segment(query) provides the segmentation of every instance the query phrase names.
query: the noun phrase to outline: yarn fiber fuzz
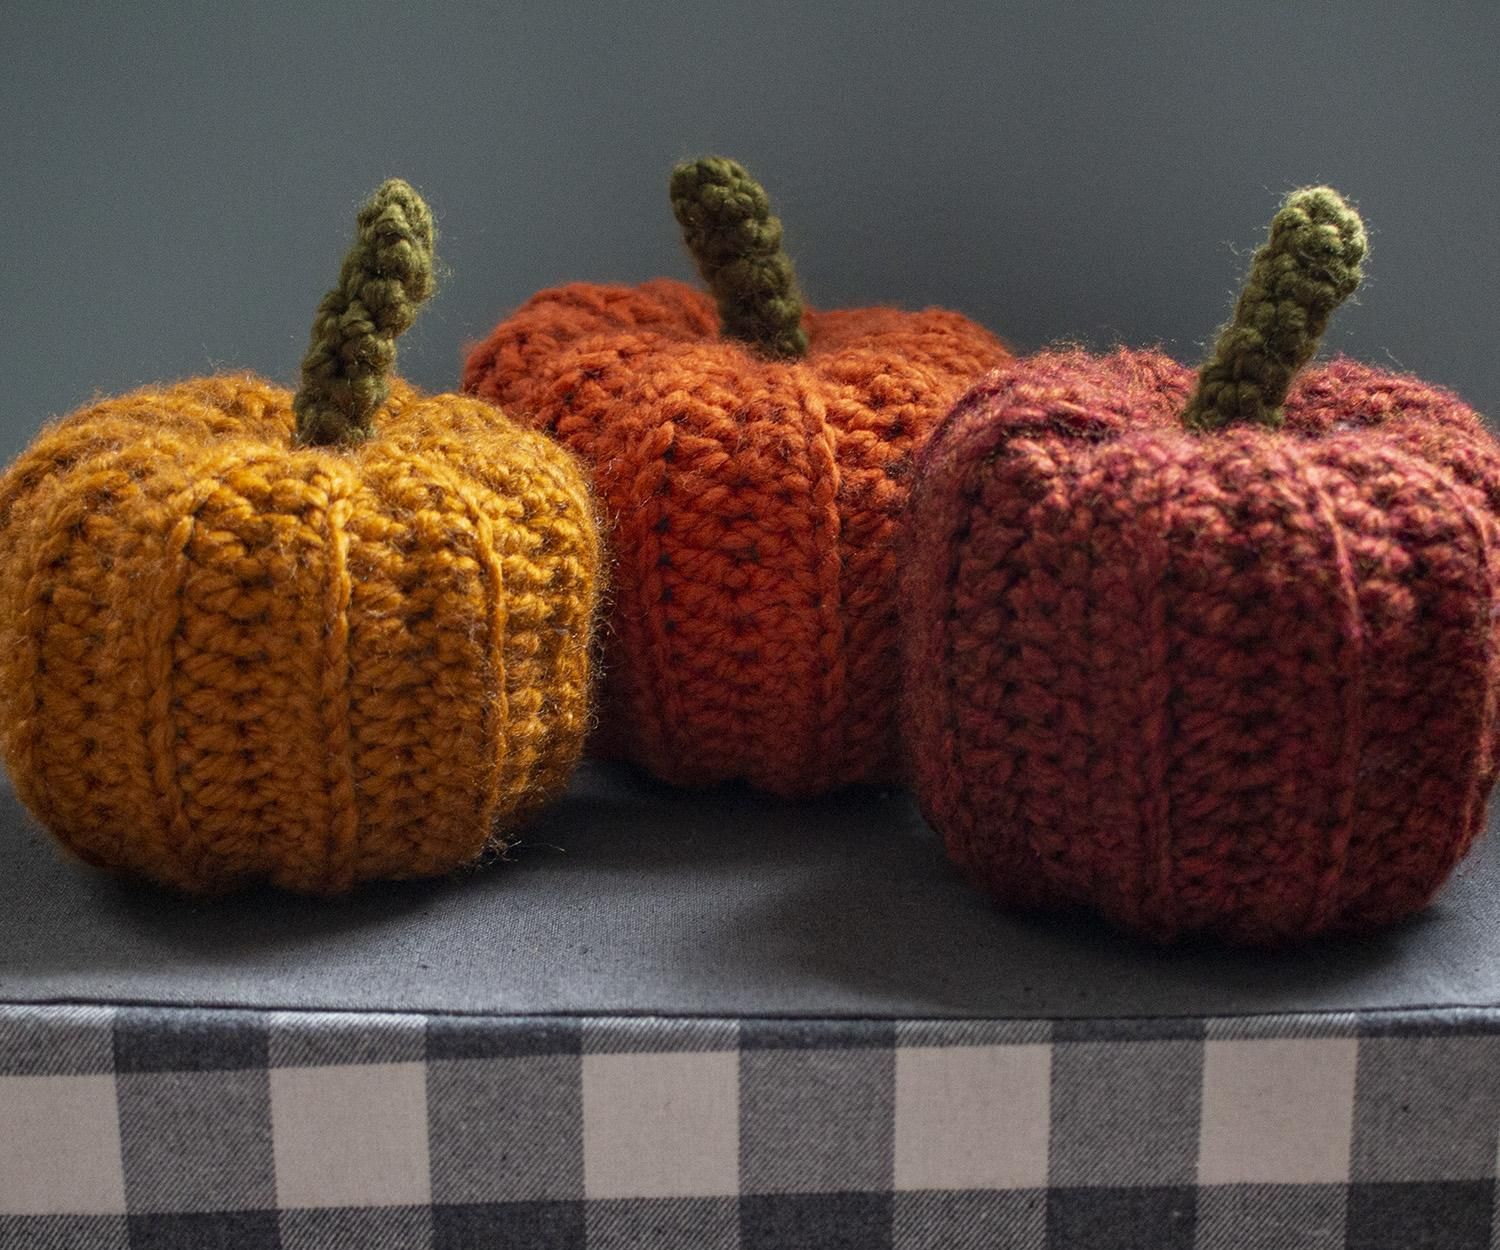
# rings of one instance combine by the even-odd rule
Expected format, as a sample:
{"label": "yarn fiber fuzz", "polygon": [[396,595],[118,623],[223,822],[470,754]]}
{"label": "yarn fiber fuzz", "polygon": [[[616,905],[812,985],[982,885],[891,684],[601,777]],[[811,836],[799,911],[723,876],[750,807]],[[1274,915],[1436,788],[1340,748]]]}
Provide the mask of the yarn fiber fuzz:
{"label": "yarn fiber fuzz", "polygon": [[[788,294],[791,273],[779,253],[779,223],[767,219],[763,193],[732,161],[685,165],[673,185],[680,219],[720,302],[682,282],[660,279],[633,287],[576,284],[538,293],[473,350],[464,370],[463,389],[501,404],[555,435],[588,465],[610,522],[615,567],[596,752],[631,759],[674,784],[704,784],[738,778],[782,795],[812,794],[851,782],[893,780],[903,772],[897,722],[896,537],[907,499],[914,453],[966,385],[1009,354],[992,334],[957,313],[876,308],[814,313]],[[712,214],[726,201],[749,216],[714,236]],[[736,268],[731,258],[747,236],[758,241],[753,262]]]}
{"label": "yarn fiber fuzz", "polygon": [[1155,351],[1049,352],[998,369],[968,392],[930,443],[916,482],[901,590],[907,706],[920,802],[956,861],[1003,902],[1025,908],[1090,907],[1122,927],[1160,939],[1202,932],[1259,945],[1389,924],[1424,907],[1480,832],[1496,768],[1496,701],[1500,686],[1500,448],[1473,411],[1449,391],[1344,359],[1299,373],[1331,308],[1354,288],[1365,242],[1357,217],[1331,190],[1317,187],[1289,198],[1216,353],[1199,375]]}
{"label": "yarn fiber fuzz", "polygon": [[[45,430],[0,480],[0,746],[21,798],[62,843],[88,862],[190,891],[219,891],[260,879],[295,890],[328,894],[367,879],[438,874],[477,858],[504,829],[562,784],[579,755],[585,727],[601,545],[585,480],[568,452],[469,396],[425,396],[387,373],[393,339],[425,296],[431,221],[410,188],[390,182],[360,217],[366,248],[326,302],[299,394],[249,375],[223,375],[141,390],[86,407]],[[365,344],[353,352],[324,350],[336,337]]]}

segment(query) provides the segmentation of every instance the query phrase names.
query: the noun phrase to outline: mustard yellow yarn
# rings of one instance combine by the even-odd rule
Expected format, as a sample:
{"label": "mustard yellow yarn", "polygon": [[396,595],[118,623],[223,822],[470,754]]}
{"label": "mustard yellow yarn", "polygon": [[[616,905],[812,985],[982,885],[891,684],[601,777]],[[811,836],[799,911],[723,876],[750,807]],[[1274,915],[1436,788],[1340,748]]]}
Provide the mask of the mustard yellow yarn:
{"label": "mustard yellow yarn", "polygon": [[217,891],[260,878],[303,892],[338,892],[362,880],[438,874],[475,858],[512,823],[562,784],[579,755],[587,718],[591,626],[597,605],[601,547],[586,482],[568,452],[470,396],[424,396],[395,377],[361,440],[333,447],[296,445],[293,392],[252,376],[231,374],[142,390],[83,409],[46,430],[0,480],[0,744],[19,793],[36,816],[82,859],[192,891]]}

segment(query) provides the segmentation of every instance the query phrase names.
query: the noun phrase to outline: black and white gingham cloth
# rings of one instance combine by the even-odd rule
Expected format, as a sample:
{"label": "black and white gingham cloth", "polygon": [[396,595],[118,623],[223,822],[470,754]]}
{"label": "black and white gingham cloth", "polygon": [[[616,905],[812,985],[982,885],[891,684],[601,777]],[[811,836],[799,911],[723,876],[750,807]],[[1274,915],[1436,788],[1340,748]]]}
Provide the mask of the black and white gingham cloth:
{"label": "black and white gingham cloth", "polygon": [[1493,1200],[1500,1110],[1500,1014],[1480,1012],[1149,1021],[930,1022],[444,1017],[23,1005],[0,1008],[0,1245],[7,1250],[354,1250],[413,1247],[422,1250],[1133,1250],[1492,1250],[1500,1241]]}

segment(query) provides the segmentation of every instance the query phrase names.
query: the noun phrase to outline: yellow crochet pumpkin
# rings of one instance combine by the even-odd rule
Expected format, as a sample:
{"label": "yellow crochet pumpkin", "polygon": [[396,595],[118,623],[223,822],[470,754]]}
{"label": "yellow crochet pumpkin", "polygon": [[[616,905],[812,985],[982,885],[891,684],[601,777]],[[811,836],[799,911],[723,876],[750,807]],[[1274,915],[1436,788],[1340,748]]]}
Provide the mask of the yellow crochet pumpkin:
{"label": "yellow crochet pumpkin", "polygon": [[193,891],[218,891],[261,878],[300,892],[337,892],[365,879],[435,875],[477,858],[510,823],[560,786],[576,761],[586,725],[591,627],[598,597],[601,545],[586,482],[568,452],[469,396],[427,396],[390,377],[395,341],[432,289],[434,231],[428,208],[409,186],[393,179],[359,213],[357,241],[319,312],[297,395],[251,375],[218,376],[139,391],[82,409],[46,430],[0,480],[0,745],[21,798],[61,842],[88,862]]}

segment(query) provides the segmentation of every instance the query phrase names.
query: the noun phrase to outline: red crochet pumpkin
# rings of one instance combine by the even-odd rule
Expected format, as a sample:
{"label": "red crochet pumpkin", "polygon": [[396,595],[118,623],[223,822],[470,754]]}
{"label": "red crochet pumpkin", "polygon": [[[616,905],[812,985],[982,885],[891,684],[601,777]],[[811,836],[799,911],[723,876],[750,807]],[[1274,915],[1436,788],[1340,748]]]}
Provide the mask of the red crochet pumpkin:
{"label": "red crochet pumpkin", "polygon": [[616,565],[596,752],[629,758],[675,784],[703,784],[738,778],[782,794],[810,794],[855,781],[891,781],[900,771],[894,545],[907,500],[914,454],[968,384],[1010,355],[992,334],[955,312],[882,308],[805,312],[764,190],[732,160],[709,158],[680,165],[672,178],[673,207],[713,296],[668,279],[631,287],[576,284],[538,293],[475,349],[465,365],[464,388],[527,416],[587,462],[610,517]]}
{"label": "red crochet pumpkin", "polygon": [[1424,907],[1478,834],[1494,774],[1500,449],[1473,412],[1449,392],[1343,359],[1302,373],[1331,312],[1356,286],[1366,241],[1359,218],[1332,190],[1294,192],[1275,219],[1230,323],[1198,378],[1158,352],[1047,353],[996,370],[965,396],[930,442],[914,490],[909,556],[901,584],[908,708],[921,802],[955,860],[1006,902],[1025,907],[1087,905],[1123,927],[1161,939],[1201,930],[1253,944],[1384,925]]}

